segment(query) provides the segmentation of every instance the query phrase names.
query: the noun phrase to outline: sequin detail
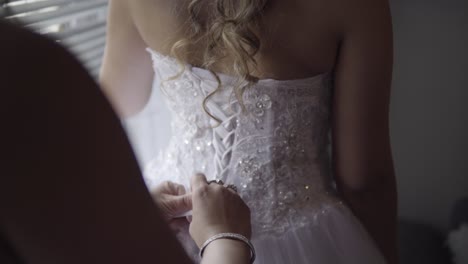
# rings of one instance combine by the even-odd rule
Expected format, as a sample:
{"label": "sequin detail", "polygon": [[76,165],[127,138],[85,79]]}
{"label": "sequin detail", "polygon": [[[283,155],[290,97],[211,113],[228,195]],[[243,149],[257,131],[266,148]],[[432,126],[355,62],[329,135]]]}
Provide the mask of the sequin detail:
{"label": "sequin detail", "polygon": [[[239,193],[251,209],[254,236],[258,237],[267,236],[279,236],[286,230],[303,226],[313,222],[331,206],[338,201],[330,187],[332,182],[329,171],[329,159],[326,151],[329,126],[329,102],[330,80],[328,75],[297,82],[261,81],[244,93],[245,113],[233,97],[229,84],[225,83],[224,88],[209,100],[207,106],[209,111],[223,121],[220,125],[215,122],[202,110],[203,99],[217,87],[216,82],[204,76],[199,76],[188,67],[178,79],[164,81],[165,99],[174,117],[172,123],[173,137],[164,153],[150,163],[145,171],[145,178],[153,185],[165,179],[187,184],[191,175],[197,172],[204,172],[209,180],[218,178],[229,184],[238,186]],[[156,72],[161,79],[169,79],[180,70],[174,61],[157,53],[152,53]]]}

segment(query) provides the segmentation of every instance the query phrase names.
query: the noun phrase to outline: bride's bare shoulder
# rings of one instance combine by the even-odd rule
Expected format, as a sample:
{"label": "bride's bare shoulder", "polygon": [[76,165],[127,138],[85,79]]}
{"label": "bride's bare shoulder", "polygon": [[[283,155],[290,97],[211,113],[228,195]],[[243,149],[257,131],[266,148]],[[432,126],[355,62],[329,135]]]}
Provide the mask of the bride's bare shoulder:
{"label": "bride's bare shoulder", "polygon": [[387,10],[389,7],[389,0],[332,0],[328,1],[320,0],[321,1],[327,2],[329,8],[334,10],[334,12],[340,20],[344,25],[351,25],[363,22],[368,23],[372,23],[372,20],[380,20],[379,16],[382,14],[382,10]]}
{"label": "bride's bare shoulder", "polygon": [[[364,20],[369,23],[369,19],[380,19],[377,17],[372,17],[372,14],[382,14],[381,9],[388,9],[389,4],[389,0],[293,0],[298,3],[299,8],[305,12],[310,12],[314,14],[304,18],[306,19],[315,21],[319,16],[323,20],[330,18],[335,21],[347,25]],[[289,6],[290,2],[284,4]]]}

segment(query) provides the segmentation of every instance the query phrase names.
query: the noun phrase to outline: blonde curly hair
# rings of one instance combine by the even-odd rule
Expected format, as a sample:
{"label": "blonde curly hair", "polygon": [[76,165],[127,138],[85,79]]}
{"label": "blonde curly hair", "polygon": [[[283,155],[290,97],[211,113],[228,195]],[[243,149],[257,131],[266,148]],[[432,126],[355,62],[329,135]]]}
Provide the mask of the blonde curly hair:
{"label": "blonde curly hair", "polygon": [[[211,117],[220,122],[219,118],[212,115],[208,110],[205,103],[217,92],[223,87],[220,79],[213,69],[215,62],[227,58],[231,59],[233,63],[223,68],[222,71],[232,73],[238,78],[234,86],[233,93],[244,109],[242,97],[245,90],[253,84],[259,79],[252,75],[257,65],[256,61],[254,57],[260,49],[260,39],[253,30],[258,24],[259,19],[266,8],[268,0],[215,0],[208,4],[206,0],[191,0],[188,6],[190,31],[187,37],[178,41],[172,46],[171,53],[175,57],[181,62],[183,61],[180,51],[192,44],[202,42],[207,44],[203,52],[203,60],[202,67],[210,71],[216,78],[218,82],[218,86],[216,90],[209,94],[203,101],[203,107],[206,113]],[[209,12],[208,18],[200,19],[199,14],[202,8],[208,8]]]}

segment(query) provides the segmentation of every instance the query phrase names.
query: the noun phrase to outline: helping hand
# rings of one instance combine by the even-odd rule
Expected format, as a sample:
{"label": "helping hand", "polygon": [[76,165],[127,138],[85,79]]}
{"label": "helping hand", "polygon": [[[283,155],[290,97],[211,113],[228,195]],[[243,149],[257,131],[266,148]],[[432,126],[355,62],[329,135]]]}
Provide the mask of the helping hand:
{"label": "helping hand", "polygon": [[250,210],[243,200],[236,192],[231,189],[215,183],[208,184],[206,178],[203,174],[198,174],[192,178],[191,186],[193,194],[192,202],[193,206],[193,210],[192,221],[190,225],[190,234],[199,247],[208,239],[214,235],[227,232],[240,234],[250,239],[251,233]]}
{"label": "helping hand", "polygon": [[170,221],[179,216],[191,210],[192,208],[192,193],[186,193],[185,186],[168,181],[166,181],[159,185],[151,191],[154,200],[162,212],[165,218]]}

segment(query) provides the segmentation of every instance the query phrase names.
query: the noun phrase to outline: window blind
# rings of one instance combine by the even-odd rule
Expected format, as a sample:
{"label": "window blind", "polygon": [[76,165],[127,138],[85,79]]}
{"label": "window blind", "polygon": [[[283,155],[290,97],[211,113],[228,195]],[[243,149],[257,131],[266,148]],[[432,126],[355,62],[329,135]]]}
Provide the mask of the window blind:
{"label": "window blind", "polygon": [[69,48],[85,66],[94,77],[97,77],[101,63],[104,50],[105,42],[107,10],[108,0],[0,0],[0,17],[4,18],[14,23],[19,23],[41,34],[46,35]]}

